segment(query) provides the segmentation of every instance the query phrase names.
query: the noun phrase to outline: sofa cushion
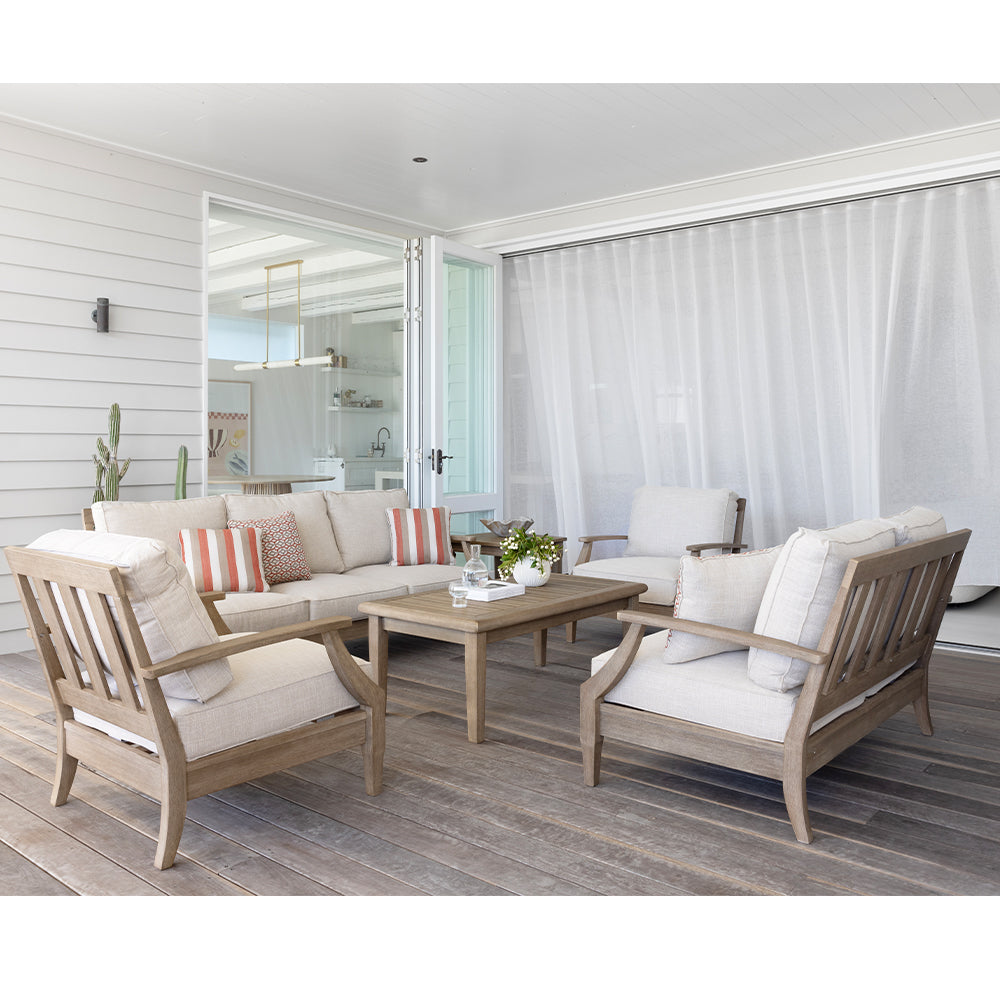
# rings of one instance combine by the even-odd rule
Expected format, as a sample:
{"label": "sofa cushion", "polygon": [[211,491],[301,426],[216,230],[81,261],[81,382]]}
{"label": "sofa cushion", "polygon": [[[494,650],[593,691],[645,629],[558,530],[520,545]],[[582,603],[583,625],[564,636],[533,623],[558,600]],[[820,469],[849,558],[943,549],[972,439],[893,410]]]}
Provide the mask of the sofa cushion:
{"label": "sofa cushion", "polygon": [[391,557],[391,544],[386,512],[387,508],[403,508],[409,506],[405,489],[342,492],[328,491],[324,493],[327,509],[345,569],[374,564],[388,565]]}
{"label": "sofa cushion", "polygon": [[[706,557],[685,556],[681,558],[674,610],[676,617],[748,631],[753,629],[767,584],[781,549],[781,545],[768,549]],[[680,663],[726,651],[747,648],[746,646],[668,628],[663,660],[668,663]]]}
{"label": "sofa cushion", "polygon": [[[849,559],[895,547],[895,526],[884,519],[856,521],[823,530],[800,528],[790,537],[781,550],[765,591],[753,630],[758,633],[816,649],[831,610]],[[751,649],[748,662],[749,678],[763,687],[779,691],[786,691],[801,686],[810,668],[806,661],[758,649]]]}
{"label": "sofa cushion", "polygon": [[153,538],[162,542],[174,551],[180,554],[179,533],[182,528],[226,529],[226,500],[221,496],[159,501],[102,501],[92,505],[94,524],[97,531]]}
{"label": "sofa cushion", "polygon": [[[235,654],[228,658],[232,669],[232,682],[224,691],[202,704],[168,697],[167,705],[176,725],[187,759],[191,760],[285,731],[311,721],[355,707],[357,703],[340,682],[322,645],[303,639],[296,639]],[[84,713],[77,713],[77,719],[116,736],[155,751],[153,743],[98,721]],[[359,665],[366,662],[355,657]]]}
{"label": "sofa cushion", "polygon": [[677,556],[640,556],[636,557],[621,557],[590,561],[573,567],[572,574],[590,577],[646,583],[647,591],[638,597],[641,602],[670,607],[674,603],[680,560]]}
{"label": "sofa cushion", "polygon": [[[644,637],[631,667],[622,679],[605,697],[606,702],[637,708],[719,729],[777,742],[783,742],[801,690],[775,691],[753,683],[747,675],[747,650],[728,651],[691,662],[669,665],[662,663],[662,635],[654,633]],[[894,680],[910,665],[816,721],[810,731],[815,732],[839,716],[861,705],[864,700]],[[610,650],[592,659],[592,673],[596,673],[616,650]]]}
{"label": "sofa cushion", "polygon": [[404,586],[407,593],[414,594],[444,588],[452,581],[462,579],[462,569],[456,565],[425,564],[417,566],[362,566],[347,571],[346,576],[354,580],[363,581],[369,586],[385,588],[385,596],[390,596],[389,590]]}
{"label": "sofa cushion", "polygon": [[625,556],[671,556],[679,559],[689,544],[732,541],[739,497],[732,491],[727,489],[705,489],[645,486],[636,490],[633,496]]}
{"label": "sofa cushion", "polygon": [[262,565],[261,532],[253,527],[242,529],[182,529],[179,533],[183,561],[198,592],[265,592],[268,588]]}
{"label": "sofa cushion", "polygon": [[242,521],[229,519],[228,528],[255,528],[261,535],[262,566],[268,585],[296,580],[309,579],[311,575],[307,559],[297,527],[295,515],[292,511],[286,510],[276,516]]}
{"label": "sofa cushion", "polygon": [[442,507],[419,509],[392,507],[385,511],[390,533],[390,565],[395,567],[429,564],[451,565],[455,562],[450,533],[450,508]]}
{"label": "sofa cushion", "polygon": [[272,589],[265,593],[241,594],[230,593],[214,606],[232,632],[252,632],[311,620],[309,602],[305,599],[279,593]]}
{"label": "sofa cushion", "polygon": [[355,577],[349,573],[343,574],[314,574],[309,581],[298,581],[275,585],[271,592],[277,592],[296,600],[308,601],[310,620],[332,616],[345,616],[355,619],[363,618],[357,606],[364,601],[404,595],[409,591],[401,581],[394,586],[387,586],[381,583]]}
{"label": "sofa cushion", "polygon": [[[156,664],[182,652],[219,642],[218,635],[179,555],[159,540],[104,532],[60,530],[45,534],[28,547],[119,566],[125,589],[152,663]],[[227,658],[221,657],[217,660],[161,678],[160,684],[164,694],[174,698],[205,701],[223,690],[233,678]],[[93,633],[102,662],[108,666],[107,656],[95,627]],[[94,621],[88,606],[84,604],[85,614],[92,625]]]}
{"label": "sofa cushion", "polygon": [[329,516],[323,491],[307,491],[305,492],[269,496],[265,495],[228,494],[224,497],[228,520],[243,521],[275,517],[289,510],[294,514],[298,532],[312,573],[340,573],[345,567]]}
{"label": "sofa cushion", "polygon": [[901,545],[919,541],[924,541],[945,534],[947,530],[944,518],[940,513],[923,507],[913,506],[897,514],[891,515],[885,518],[893,524],[896,536],[896,544]]}

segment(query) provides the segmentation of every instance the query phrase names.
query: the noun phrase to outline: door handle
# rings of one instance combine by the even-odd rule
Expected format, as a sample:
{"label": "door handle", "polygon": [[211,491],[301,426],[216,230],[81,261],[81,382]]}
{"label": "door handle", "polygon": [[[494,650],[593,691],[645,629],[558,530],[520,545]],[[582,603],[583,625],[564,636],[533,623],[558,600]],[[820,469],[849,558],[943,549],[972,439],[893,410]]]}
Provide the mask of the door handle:
{"label": "door handle", "polygon": [[443,455],[442,449],[433,450],[430,459],[438,476],[443,474],[443,460],[452,458],[455,456],[447,455]]}

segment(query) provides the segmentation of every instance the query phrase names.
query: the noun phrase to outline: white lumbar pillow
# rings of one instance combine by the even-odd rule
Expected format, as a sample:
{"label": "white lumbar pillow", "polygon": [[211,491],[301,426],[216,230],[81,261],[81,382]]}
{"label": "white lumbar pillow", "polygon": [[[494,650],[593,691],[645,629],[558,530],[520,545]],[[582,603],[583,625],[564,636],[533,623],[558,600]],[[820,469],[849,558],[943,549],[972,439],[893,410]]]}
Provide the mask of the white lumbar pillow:
{"label": "white lumbar pillow", "polygon": [[[853,558],[893,548],[896,543],[896,525],[884,519],[859,520],[823,530],[799,528],[783,546],[767,585],[753,631],[768,636],[815,649],[818,644],[838,591],[848,562]],[[787,691],[802,685],[810,667],[806,661],[751,647],[748,659],[748,677],[756,683],[771,690]]]}
{"label": "white lumbar pillow", "polygon": [[[782,548],[776,547],[743,553],[718,555],[704,558],[687,555],[681,558],[674,608],[675,617],[747,631],[753,630],[767,584]],[[668,628],[663,659],[667,663],[681,663],[727,651],[748,648],[743,645]]]}
{"label": "white lumbar pillow", "polygon": [[944,516],[937,512],[920,506],[912,506],[900,513],[888,516],[884,519],[894,524],[897,545],[926,540],[943,535],[947,532]]}

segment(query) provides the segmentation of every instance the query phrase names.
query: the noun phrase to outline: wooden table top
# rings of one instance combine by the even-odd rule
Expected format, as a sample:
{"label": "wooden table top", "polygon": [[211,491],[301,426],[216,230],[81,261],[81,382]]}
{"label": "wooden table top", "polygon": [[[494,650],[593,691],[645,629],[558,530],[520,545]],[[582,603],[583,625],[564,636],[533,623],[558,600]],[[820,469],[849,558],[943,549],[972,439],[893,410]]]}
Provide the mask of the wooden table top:
{"label": "wooden table top", "polygon": [[527,588],[524,595],[487,602],[469,601],[466,608],[453,608],[451,596],[446,589],[378,600],[362,602],[359,606],[360,613],[389,620],[418,623],[459,632],[477,633],[510,627],[619,600],[625,601],[646,591],[646,584],[553,574],[544,586]]}

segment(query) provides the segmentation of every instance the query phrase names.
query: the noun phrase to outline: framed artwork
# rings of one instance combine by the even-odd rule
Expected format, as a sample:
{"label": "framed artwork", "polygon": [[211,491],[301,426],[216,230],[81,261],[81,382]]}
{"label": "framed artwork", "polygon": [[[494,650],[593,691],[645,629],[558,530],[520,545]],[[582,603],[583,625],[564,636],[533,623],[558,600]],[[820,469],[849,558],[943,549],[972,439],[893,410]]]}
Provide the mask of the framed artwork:
{"label": "framed artwork", "polygon": [[220,476],[248,476],[251,472],[251,382],[238,381],[208,380],[207,415],[207,474],[209,478]]}

